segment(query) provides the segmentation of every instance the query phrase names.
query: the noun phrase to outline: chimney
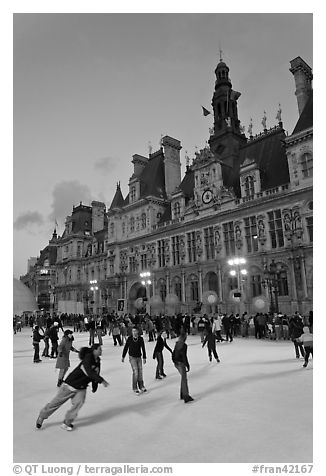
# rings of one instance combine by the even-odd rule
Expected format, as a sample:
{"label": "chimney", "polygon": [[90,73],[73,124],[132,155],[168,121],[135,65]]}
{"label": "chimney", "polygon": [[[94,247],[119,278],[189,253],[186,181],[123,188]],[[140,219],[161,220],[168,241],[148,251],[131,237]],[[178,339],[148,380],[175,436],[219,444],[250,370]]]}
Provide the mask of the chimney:
{"label": "chimney", "polygon": [[302,58],[298,56],[290,62],[291,67],[290,70],[294,77],[296,90],[295,94],[297,97],[298,108],[300,117],[302,112],[312,90],[312,77],[313,79],[312,70],[310,67]]}
{"label": "chimney", "polygon": [[164,160],[165,178],[165,182],[166,194],[170,199],[171,195],[180,184],[181,180],[181,172],[180,151],[182,147],[180,141],[169,136],[165,136],[162,140],[162,144],[164,149]]}
{"label": "chimney", "polygon": [[96,232],[104,229],[104,222],[106,207],[104,203],[102,202],[96,201],[92,201],[91,205],[92,207],[92,232],[94,233]]}
{"label": "chimney", "polygon": [[133,157],[132,163],[134,164],[134,175],[139,178],[142,172],[146,166],[148,162],[148,158],[145,157],[138,154],[134,154]]}

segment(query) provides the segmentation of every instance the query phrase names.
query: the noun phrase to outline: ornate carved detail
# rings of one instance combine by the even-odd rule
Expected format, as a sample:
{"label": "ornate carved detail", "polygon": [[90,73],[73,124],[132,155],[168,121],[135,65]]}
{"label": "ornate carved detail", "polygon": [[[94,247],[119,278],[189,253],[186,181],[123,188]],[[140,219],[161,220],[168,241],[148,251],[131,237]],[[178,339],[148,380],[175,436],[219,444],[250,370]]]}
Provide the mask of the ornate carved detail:
{"label": "ornate carved detail", "polygon": [[234,224],[235,246],[236,244],[237,249],[241,249],[243,245],[242,231],[241,228],[241,221],[235,221]]}
{"label": "ornate carved detail", "polygon": [[222,248],[221,233],[221,227],[220,225],[216,225],[215,227],[214,225],[214,244],[215,252],[219,254]]}
{"label": "ornate carved detail", "polygon": [[203,252],[202,243],[202,232],[199,230],[195,232],[196,240],[196,252],[198,257],[200,258]]}
{"label": "ornate carved detail", "polygon": [[265,215],[258,215],[257,218],[257,223],[258,241],[262,244],[260,245],[264,245],[267,239],[266,234],[265,219]]}

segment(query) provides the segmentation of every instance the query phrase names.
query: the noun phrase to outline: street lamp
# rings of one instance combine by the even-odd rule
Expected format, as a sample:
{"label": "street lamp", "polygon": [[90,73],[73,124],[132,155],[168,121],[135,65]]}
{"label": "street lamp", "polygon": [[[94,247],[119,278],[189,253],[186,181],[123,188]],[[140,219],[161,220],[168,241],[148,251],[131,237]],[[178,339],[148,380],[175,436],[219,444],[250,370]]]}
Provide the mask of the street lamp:
{"label": "street lamp", "polygon": [[280,276],[281,271],[277,267],[277,265],[273,259],[269,266],[265,265],[264,270],[264,277],[263,284],[264,288],[268,288],[270,299],[270,313],[279,313],[278,302],[278,291],[279,291],[278,287]]}
{"label": "street lamp", "polygon": [[230,275],[233,277],[237,277],[237,287],[239,291],[238,293],[234,293],[234,297],[240,298],[239,299],[239,310],[241,315],[240,305],[241,307],[242,291],[242,277],[246,276],[247,274],[247,270],[244,266],[246,262],[246,259],[241,257],[237,257],[235,258],[229,259],[228,262],[229,266],[233,267],[234,268],[230,270]]}
{"label": "street lamp", "polygon": [[[92,291],[94,296],[95,311],[97,310],[96,305],[96,300],[95,298],[96,294],[95,294],[98,289],[99,289],[97,285],[97,280],[90,280],[90,291]],[[96,315],[96,312],[95,313]]]}
{"label": "street lamp", "polygon": [[146,305],[146,313],[149,314],[150,314],[149,294],[149,287],[152,283],[151,278],[150,280],[151,274],[149,271],[145,271],[145,272],[140,273],[141,283],[144,287],[145,285],[146,293],[146,300],[147,298]]}

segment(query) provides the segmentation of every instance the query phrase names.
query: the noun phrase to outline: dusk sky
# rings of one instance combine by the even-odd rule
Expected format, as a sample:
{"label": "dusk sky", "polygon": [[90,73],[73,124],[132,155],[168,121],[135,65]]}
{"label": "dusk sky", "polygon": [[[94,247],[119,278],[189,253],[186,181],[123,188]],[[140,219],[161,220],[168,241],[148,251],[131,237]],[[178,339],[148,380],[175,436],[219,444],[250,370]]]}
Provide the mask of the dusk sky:
{"label": "dusk sky", "polygon": [[238,103],[239,118],[247,131],[252,116],[254,134],[262,131],[262,117],[266,110],[268,128],[277,124],[276,113],[280,102],[284,127],[290,135],[298,118],[298,112],[293,75],[289,72],[290,61],[299,55],[313,68],[313,53],[312,14],[299,13],[229,14],[214,13],[206,14],[77,14],[16,14],[14,20],[13,64],[14,68],[14,199],[13,203],[14,219],[13,252],[15,277],[25,274],[29,257],[38,255],[51,238],[56,218],[59,236],[63,232],[65,218],[80,201],[87,205],[94,199],[110,204],[119,180],[125,197],[133,167],[131,163],[133,154],[148,155],[148,142],[152,143],[153,151],[158,150],[161,134],[166,134],[180,140],[183,172],[185,168],[185,150],[192,159],[196,147],[204,148],[214,116],[202,117],[201,105],[210,110],[220,47],[223,59],[229,67],[233,89],[242,93]]}

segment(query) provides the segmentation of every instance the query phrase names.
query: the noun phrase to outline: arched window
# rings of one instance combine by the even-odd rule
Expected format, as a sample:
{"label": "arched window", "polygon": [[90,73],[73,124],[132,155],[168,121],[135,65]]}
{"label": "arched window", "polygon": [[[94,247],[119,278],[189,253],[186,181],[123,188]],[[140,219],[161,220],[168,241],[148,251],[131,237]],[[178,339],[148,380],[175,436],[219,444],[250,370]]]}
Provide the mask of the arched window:
{"label": "arched window", "polygon": [[199,298],[199,290],[198,281],[197,279],[193,279],[190,283],[190,298],[193,302],[194,301],[198,302]]}
{"label": "arched window", "polygon": [[278,295],[281,296],[288,296],[289,292],[288,291],[288,285],[287,274],[286,270],[283,270],[279,273],[278,278]]}
{"label": "arched window", "polygon": [[164,302],[167,294],[166,284],[165,281],[161,280],[159,286],[159,294],[162,300],[162,302]]}
{"label": "arched window", "polygon": [[254,178],[251,176],[249,176],[245,178],[244,186],[245,194],[246,197],[250,197],[254,195],[255,192],[254,187]]}
{"label": "arched window", "polygon": [[141,216],[141,223],[142,229],[145,229],[146,227],[146,213],[143,213]]}
{"label": "arched window", "polygon": [[135,221],[134,217],[131,217],[130,220],[130,231],[133,232],[134,232],[135,226]]}
{"label": "arched window", "polygon": [[313,176],[313,162],[312,155],[308,153],[304,153],[301,158],[302,172],[304,178],[311,177]]}
{"label": "arched window", "polygon": [[182,298],[181,282],[180,278],[176,278],[174,284],[174,293],[178,298],[180,302]]}

